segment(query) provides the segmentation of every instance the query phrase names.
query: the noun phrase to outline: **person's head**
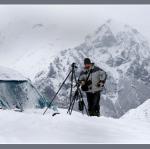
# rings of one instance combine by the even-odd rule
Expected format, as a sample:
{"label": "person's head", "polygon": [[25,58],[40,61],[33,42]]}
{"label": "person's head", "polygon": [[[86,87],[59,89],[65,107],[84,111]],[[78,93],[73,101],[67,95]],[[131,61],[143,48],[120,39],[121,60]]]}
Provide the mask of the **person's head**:
{"label": "person's head", "polygon": [[85,69],[90,69],[92,65],[91,60],[89,58],[85,58],[84,61],[84,65]]}

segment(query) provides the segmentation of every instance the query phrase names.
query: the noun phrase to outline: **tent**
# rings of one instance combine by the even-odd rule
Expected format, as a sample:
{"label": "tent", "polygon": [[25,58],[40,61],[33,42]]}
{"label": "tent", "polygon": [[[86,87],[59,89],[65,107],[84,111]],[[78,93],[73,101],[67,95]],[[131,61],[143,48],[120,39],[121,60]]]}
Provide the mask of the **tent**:
{"label": "tent", "polygon": [[0,66],[0,108],[5,109],[20,109],[21,111],[25,108],[32,108],[44,106],[45,101],[46,102],[42,96],[34,86],[29,79],[26,78],[21,74],[13,69],[7,68]]}

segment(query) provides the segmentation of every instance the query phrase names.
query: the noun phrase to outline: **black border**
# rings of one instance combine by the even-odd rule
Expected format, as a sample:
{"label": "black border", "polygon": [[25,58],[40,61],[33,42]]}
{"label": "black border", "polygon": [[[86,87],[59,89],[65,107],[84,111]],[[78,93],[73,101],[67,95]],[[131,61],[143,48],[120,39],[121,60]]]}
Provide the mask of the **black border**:
{"label": "black border", "polygon": [[[14,144],[10,145],[12,144],[5,145],[1,144],[0,147],[0,149],[24,149],[28,148],[37,149],[72,149],[70,148],[77,149],[79,148],[84,149],[122,149],[150,149],[150,144],[92,144],[94,145],[88,144],[50,144],[49,145],[47,144],[43,145],[39,144],[40,145],[32,144],[17,144],[19,145]],[[150,4],[150,0],[0,0],[0,4],[38,4]]]}
{"label": "black border", "polygon": [[0,0],[0,4],[150,4],[150,0]]}

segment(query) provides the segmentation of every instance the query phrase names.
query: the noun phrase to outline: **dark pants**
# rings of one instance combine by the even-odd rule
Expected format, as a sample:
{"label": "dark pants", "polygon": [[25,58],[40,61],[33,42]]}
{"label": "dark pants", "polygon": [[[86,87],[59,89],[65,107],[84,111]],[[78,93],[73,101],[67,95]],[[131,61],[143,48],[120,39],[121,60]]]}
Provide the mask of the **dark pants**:
{"label": "dark pants", "polygon": [[89,92],[91,93],[86,93],[87,97],[88,107],[89,115],[92,116],[100,116],[100,102],[99,104],[100,100],[100,91],[93,93]]}

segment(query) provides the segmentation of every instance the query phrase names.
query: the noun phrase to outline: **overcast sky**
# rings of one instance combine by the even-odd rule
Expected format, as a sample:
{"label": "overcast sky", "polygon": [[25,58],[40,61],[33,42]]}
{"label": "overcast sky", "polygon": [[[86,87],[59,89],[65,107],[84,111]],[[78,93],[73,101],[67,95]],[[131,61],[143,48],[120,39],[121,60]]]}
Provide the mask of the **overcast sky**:
{"label": "overcast sky", "polygon": [[[32,39],[32,35],[27,30],[30,25],[41,23],[45,25],[49,26],[49,32],[43,36],[43,40],[48,37],[53,43],[57,42],[57,48],[62,49],[66,48],[73,47],[81,43],[86,35],[94,31],[104,22],[109,19],[113,19],[117,21],[117,22],[121,22],[130,25],[135,28],[140,32],[150,41],[150,17],[149,19],[150,11],[150,5],[0,5],[0,36],[2,32],[5,37],[5,33],[11,31],[11,33],[7,33],[11,39],[15,35],[15,31],[19,33],[24,32],[27,34],[30,42],[26,42],[25,45],[28,48],[30,48],[30,44]],[[20,44],[15,39],[15,48],[13,39],[11,43],[8,42],[9,46],[4,46],[6,47],[1,46],[5,51],[5,56],[10,49],[18,49],[16,48],[23,49]],[[34,37],[37,44],[41,39],[39,40],[34,35]],[[0,54],[2,53],[2,49],[0,49]],[[25,41],[21,41],[22,44]],[[10,26],[12,28],[10,31]],[[6,60],[5,58],[2,59]],[[1,40],[0,43],[1,45]]]}
{"label": "overcast sky", "polygon": [[60,27],[59,33],[56,30],[57,34],[61,34],[60,35],[60,38],[63,37],[69,41],[70,40],[82,40],[85,35],[89,33],[94,31],[103,21],[108,19],[111,18],[117,20],[118,22],[122,22],[130,25],[136,28],[141,32],[147,37],[150,39],[150,17],[149,19],[150,11],[150,6],[148,5],[48,5],[50,6],[44,5],[9,5],[1,5],[0,8],[0,24],[5,26],[9,23],[7,22],[16,21],[20,19],[23,20],[27,20],[30,22],[34,21],[36,22],[47,21],[51,22],[51,25],[55,25]]}

